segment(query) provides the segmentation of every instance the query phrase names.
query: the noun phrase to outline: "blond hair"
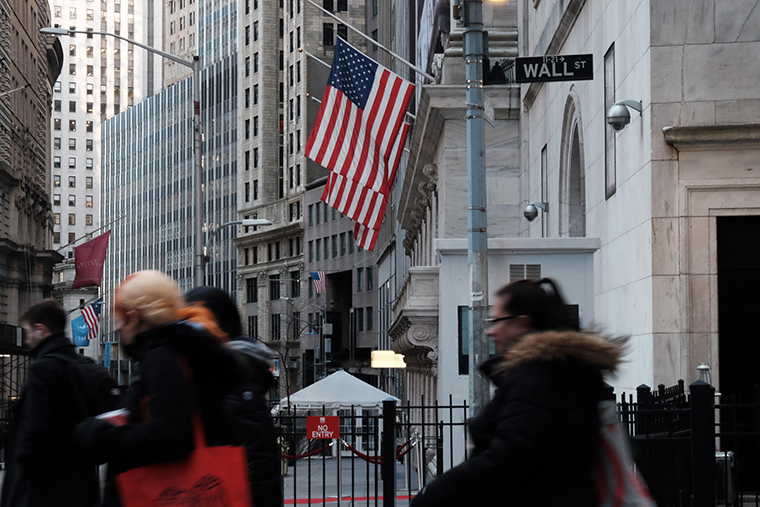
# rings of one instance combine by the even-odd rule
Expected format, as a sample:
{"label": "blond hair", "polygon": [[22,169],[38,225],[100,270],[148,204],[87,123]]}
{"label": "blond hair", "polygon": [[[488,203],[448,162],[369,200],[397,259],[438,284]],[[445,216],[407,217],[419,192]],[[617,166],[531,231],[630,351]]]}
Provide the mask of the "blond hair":
{"label": "blond hair", "polygon": [[137,272],[127,277],[116,290],[114,296],[114,312],[122,315],[128,311],[136,311],[142,321],[153,327],[179,320],[182,303],[179,288],[175,282],[164,273],[153,270],[146,270]]}

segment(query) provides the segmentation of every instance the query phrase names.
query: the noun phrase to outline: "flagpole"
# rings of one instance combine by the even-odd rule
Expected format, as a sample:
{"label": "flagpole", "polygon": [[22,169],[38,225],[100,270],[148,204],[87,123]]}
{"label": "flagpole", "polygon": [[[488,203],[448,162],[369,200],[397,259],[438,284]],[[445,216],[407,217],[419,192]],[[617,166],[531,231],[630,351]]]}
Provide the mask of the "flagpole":
{"label": "flagpole", "polygon": [[72,313],[77,310],[80,310],[92,303],[96,301],[102,297],[102,295],[98,295],[86,302],[79,305],[71,310],[67,311],[66,313],[67,315]]}
{"label": "flagpole", "polygon": [[369,36],[354,27],[316,3],[312,0],[306,0],[307,2],[315,7],[323,13],[334,19],[349,28],[369,42],[383,50],[391,56],[417,73],[423,76],[431,82],[436,82],[434,77],[408,61],[384,46]]}

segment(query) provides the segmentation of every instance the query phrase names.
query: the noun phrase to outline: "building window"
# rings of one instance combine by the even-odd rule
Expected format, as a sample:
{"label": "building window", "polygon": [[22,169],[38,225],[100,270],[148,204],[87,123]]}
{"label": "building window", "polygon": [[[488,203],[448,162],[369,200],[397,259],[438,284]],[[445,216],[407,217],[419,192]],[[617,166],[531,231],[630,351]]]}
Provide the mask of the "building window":
{"label": "building window", "polygon": [[93,159],[91,158],[87,158],[86,161],[86,169],[93,169]]}
{"label": "building window", "polygon": [[244,100],[244,107],[249,109],[250,105],[251,91],[250,87],[245,89]]}
{"label": "building window", "polygon": [[250,25],[246,25],[245,28],[245,45],[248,46],[250,45],[250,36],[251,30]]}
{"label": "building window", "polygon": [[86,214],[85,217],[85,225],[88,226],[92,226],[93,224],[93,215],[91,214]]}
{"label": "building window", "polygon": [[60,213],[55,213],[53,214],[54,220],[54,224],[56,225],[60,225]]}
{"label": "building window", "polygon": [[87,121],[86,122],[86,132],[91,133],[93,132],[93,121],[89,120]]}
{"label": "building window", "polygon": [[245,171],[249,171],[250,170],[251,162],[251,156],[250,150],[246,150],[248,151],[245,151],[244,161]]}
{"label": "building window", "polygon": [[54,130],[61,130],[61,119],[59,118],[55,118],[53,122],[54,124]]}
{"label": "building window", "polygon": [[364,309],[362,308],[357,308],[356,311],[356,328],[358,332],[360,332],[364,331]]}
{"label": "building window", "polygon": [[92,189],[93,187],[93,177],[86,177],[86,188],[88,189]]}
{"label": "building window", "polygon": [[323,23],[323,45],[328,46],[334,46],[334,25],[331,23]]}
{"label": "building window", "polygon": [[249,77],[250,76],[250,72],[251,66],[250,67],[251,59],[250,57],[246,57],[245,60],[245,77]]}
{"label": "building window", "polygon": [[253,88],[253,104],[256,105],[258,104],[259,94],[259,86],[257,83]]}
{"label": "building window", "polygon": [[326,261],[329,257],[330,248],[329,247],[329,239],[330,238],[327,237],[323,238],[324,252],[324,258]]}
{"label": "building window", "polygon": [[54,232],[53,235],[53,240],[54,244],[60,244],[60,232]]}
{"label": "building window", "polygon": [[[605,125],[605,178],[606,198],[609,199],[616,191],[616,137],[615,130],[609,125]],[[615,100],[615,49],[613,44],[608,51],[604,58],[604,111],[608,111],[614,104]]]}
{"label": "building window", "polygon": [[90,208],[93,207],[93,196],[89,195],[87,196],[86,197],[86,207]]}
{"label": "building window", "polygon": [[316,251],[316,261],[320,261],[321,259],[321,244],[322,240],[320,239],[316,239],[316,245],[315,243]]}
{"label": "building window", "polygon": [[70,19],[76,19],[76,7],[70,7],[69,10],[70,15]]}
{"label": "building window", "polygon": [[68,214],[68,225],[76,225],[76,215],[74,214]]}
{"label": "building window", "polygon": [[253,121],[253,136],[256,137],[258,136],[259,124],[259,120],[258,116],[254,116]]}
{"label": "building window", "polygon": [[367,310],[367,331],[372,331],[372,328],[374,324],[372,321],[372,307],[368,305]]}
{"label": "building window", "polygon": [[254,340],[259,340],[258,325],[258,316],[254,315],[248,317],[248,335]]}
{"label": "building window", "polygon": [[279,274],[275,275],[269,275],[269,290],[270,300],[280,300],[280,275]]}
{"label": "building window", "polygon": [[244,202],[250,202],[250,182],[246,182],[244,188]]}
{"label": "building window", "polygon": [[70,138],[69,141],[69,149],[72,150],[76,150],[76,139],[74,138]]}
{"label": "building window", "polygon": [[254,53],[254,73],[258,73],[259,69],[259,56],[258,52],[256,53]]}
{"label": "building window", "polygon": [[76,176],[69,176],[68,181],[69,181],[68,186],[70,188],[76,188]]}
{"label": "building window", "polygon": [[281,322],[281,318],[280,314],[271,314],[271,341],[279,341],[280,339]]}
{"label": "building window", "polygon": [[69,67],[69,75],[76,75],[76,64],[70,64]]}
{"label": "building window", "polygon": [[91,139],[87,139],[86,142],[86,151],[93,151],[93,140]]}
{"label": "building window", "polygon": [[253,24],[253,39],[254,41],[258,41],[259,33],[259,22],[257,21],[256,20]]}
{"label": "building window", "polygon": [[338,256],[338,237],[337,235],[333,235],[331,236],[332,250],[332,254],[333,258]]}
{"label": "building window", "polygon": [[53,194],[53,206],[60,206],[61,204],[61,194]]}
{"label": "building window", "polygon": [[363,286],[364,286],[363,282],[364,274],[364,268],[357,268],[357,291],[360,292],[363,290]]}
{"label": "building window", "polygon": [[246,140],[250,139],[250,128],[251,126],[250,119],[246,119],[244,125],[245,138]]}
{"label": "building window", "polygon": [[62,108],[62,101],[60,100],[54,100],[54,111],[59,112],[61,112]]}
{"label": "building window", "polygon": [[253,303],[258,302],[257,278],[247,278],[246,281],[246,299],[247,303]]}
{"label": "building window", "polygon": [[[294,298],[300,297],[301,293],[301,271],[290,271],[291,285],[291,297]],[[290,254],[293,255],[293,253]]]}
{"label": "building window", "polygon": [[76,206],[76,196],[74,195],[69,195],[68,198],[68,204],[71,208],[72,207]]}
{"label": "building window", "polygon": [[255,179],[253,182],[253,199],[254,201],[258,200],[258,189],[259,191],[258,183],[258,179]]}
{"label": "building window", "polygon": [[[54,183],[54,187],[61,187],[61,176],[59,175],[54,175],[53,178]],[[58,162],[60,166],[60,158],[61,157],[57,157],[59,160]]]}
{"label": "building window", "polygon": [[343,24],[338,24],[337,27],[337,35],[344,40],[347,40],[347,26]]}
{"label": "building window", "polygon": [[69,85],[69,93],[76,93],[76,83],[74,82],[70,82]]}
{"label": "building window", "polygon": [[310,262],[314,262],[314,241],[309,241],[308,244],[308,257]]}
{"label": "building window", "polygon": [[76,101],[69,101],[69,112],[71,113],[75,113],[76,111]]}
{"label": "building window", "polygon": [[347,4],[347,0],[337,0],[337,10],[338,12],[347,11],[348,9]]}
{"label": "building window", "polygon": [[333,12],[334,8],[334,0],[323,0],[323,8],[329,12]]}
{"label": "building window", "polygon": [[254,148],[253,153],[253,166],[254,168],[258,168],[259,164],[259,153],[258,148]]}

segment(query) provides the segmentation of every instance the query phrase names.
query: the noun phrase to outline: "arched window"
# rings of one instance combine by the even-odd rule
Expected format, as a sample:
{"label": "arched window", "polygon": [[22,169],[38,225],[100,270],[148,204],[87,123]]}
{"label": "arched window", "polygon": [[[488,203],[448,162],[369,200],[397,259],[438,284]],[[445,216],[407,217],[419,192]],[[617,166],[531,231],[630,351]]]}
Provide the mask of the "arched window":
{"label": "arched window", "polygon": [[585,171],[583,141],[583,133],[580,115],[579,100],[573,86],[570,91],[566,104],[563,125],[560,165],[559,230],[560,236],[581,237],[585,236]]}

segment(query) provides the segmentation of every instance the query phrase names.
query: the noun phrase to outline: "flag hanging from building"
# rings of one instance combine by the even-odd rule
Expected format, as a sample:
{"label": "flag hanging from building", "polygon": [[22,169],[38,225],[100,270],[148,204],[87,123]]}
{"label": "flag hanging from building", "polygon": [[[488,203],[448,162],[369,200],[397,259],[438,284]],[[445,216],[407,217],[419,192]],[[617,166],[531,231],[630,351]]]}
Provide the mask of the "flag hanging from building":
{"label": "flag hanging from building", "polygon": [[321,294],[326,293],[326,275],[324,271],[319,271],[317,272],[310,272],[310,276],[313,283],[316,294]]}
{"label": "flag hanging from building", "polygon": [[72,284],[72,289],[93,286],[101,286],[104,263],[110,235],[109,231],[91,240],[74,249],[76,275]]}
{"label": "flag hanging from building", "polygon": [[98,335],[100,319],[103,298],[99,298],[91,304],[85,307],[82,311],[82,315],[89,328],[89,333],[87,337],[88,340],[92,339],[96,339]]}
{"label": "flag hanging from building", "polygon": [[72,331],[72,338],[73,344],[77,347],[85,347],[89,345],[88,336],[91,331],[82,315],[71,321]]}
{"label": "flag hanging from building", "polygon": [[[403,121],[414,90],[414,86],[353,48],[342,39],[337,38],[332,68],[317,118],[304,151],[308,157],[331,171],[321,199],[364,227],[375,231],[379,230],[396,167],[406,139],[406,127],[402,129]],[[377,239],[375,233],[366,236]]]}

